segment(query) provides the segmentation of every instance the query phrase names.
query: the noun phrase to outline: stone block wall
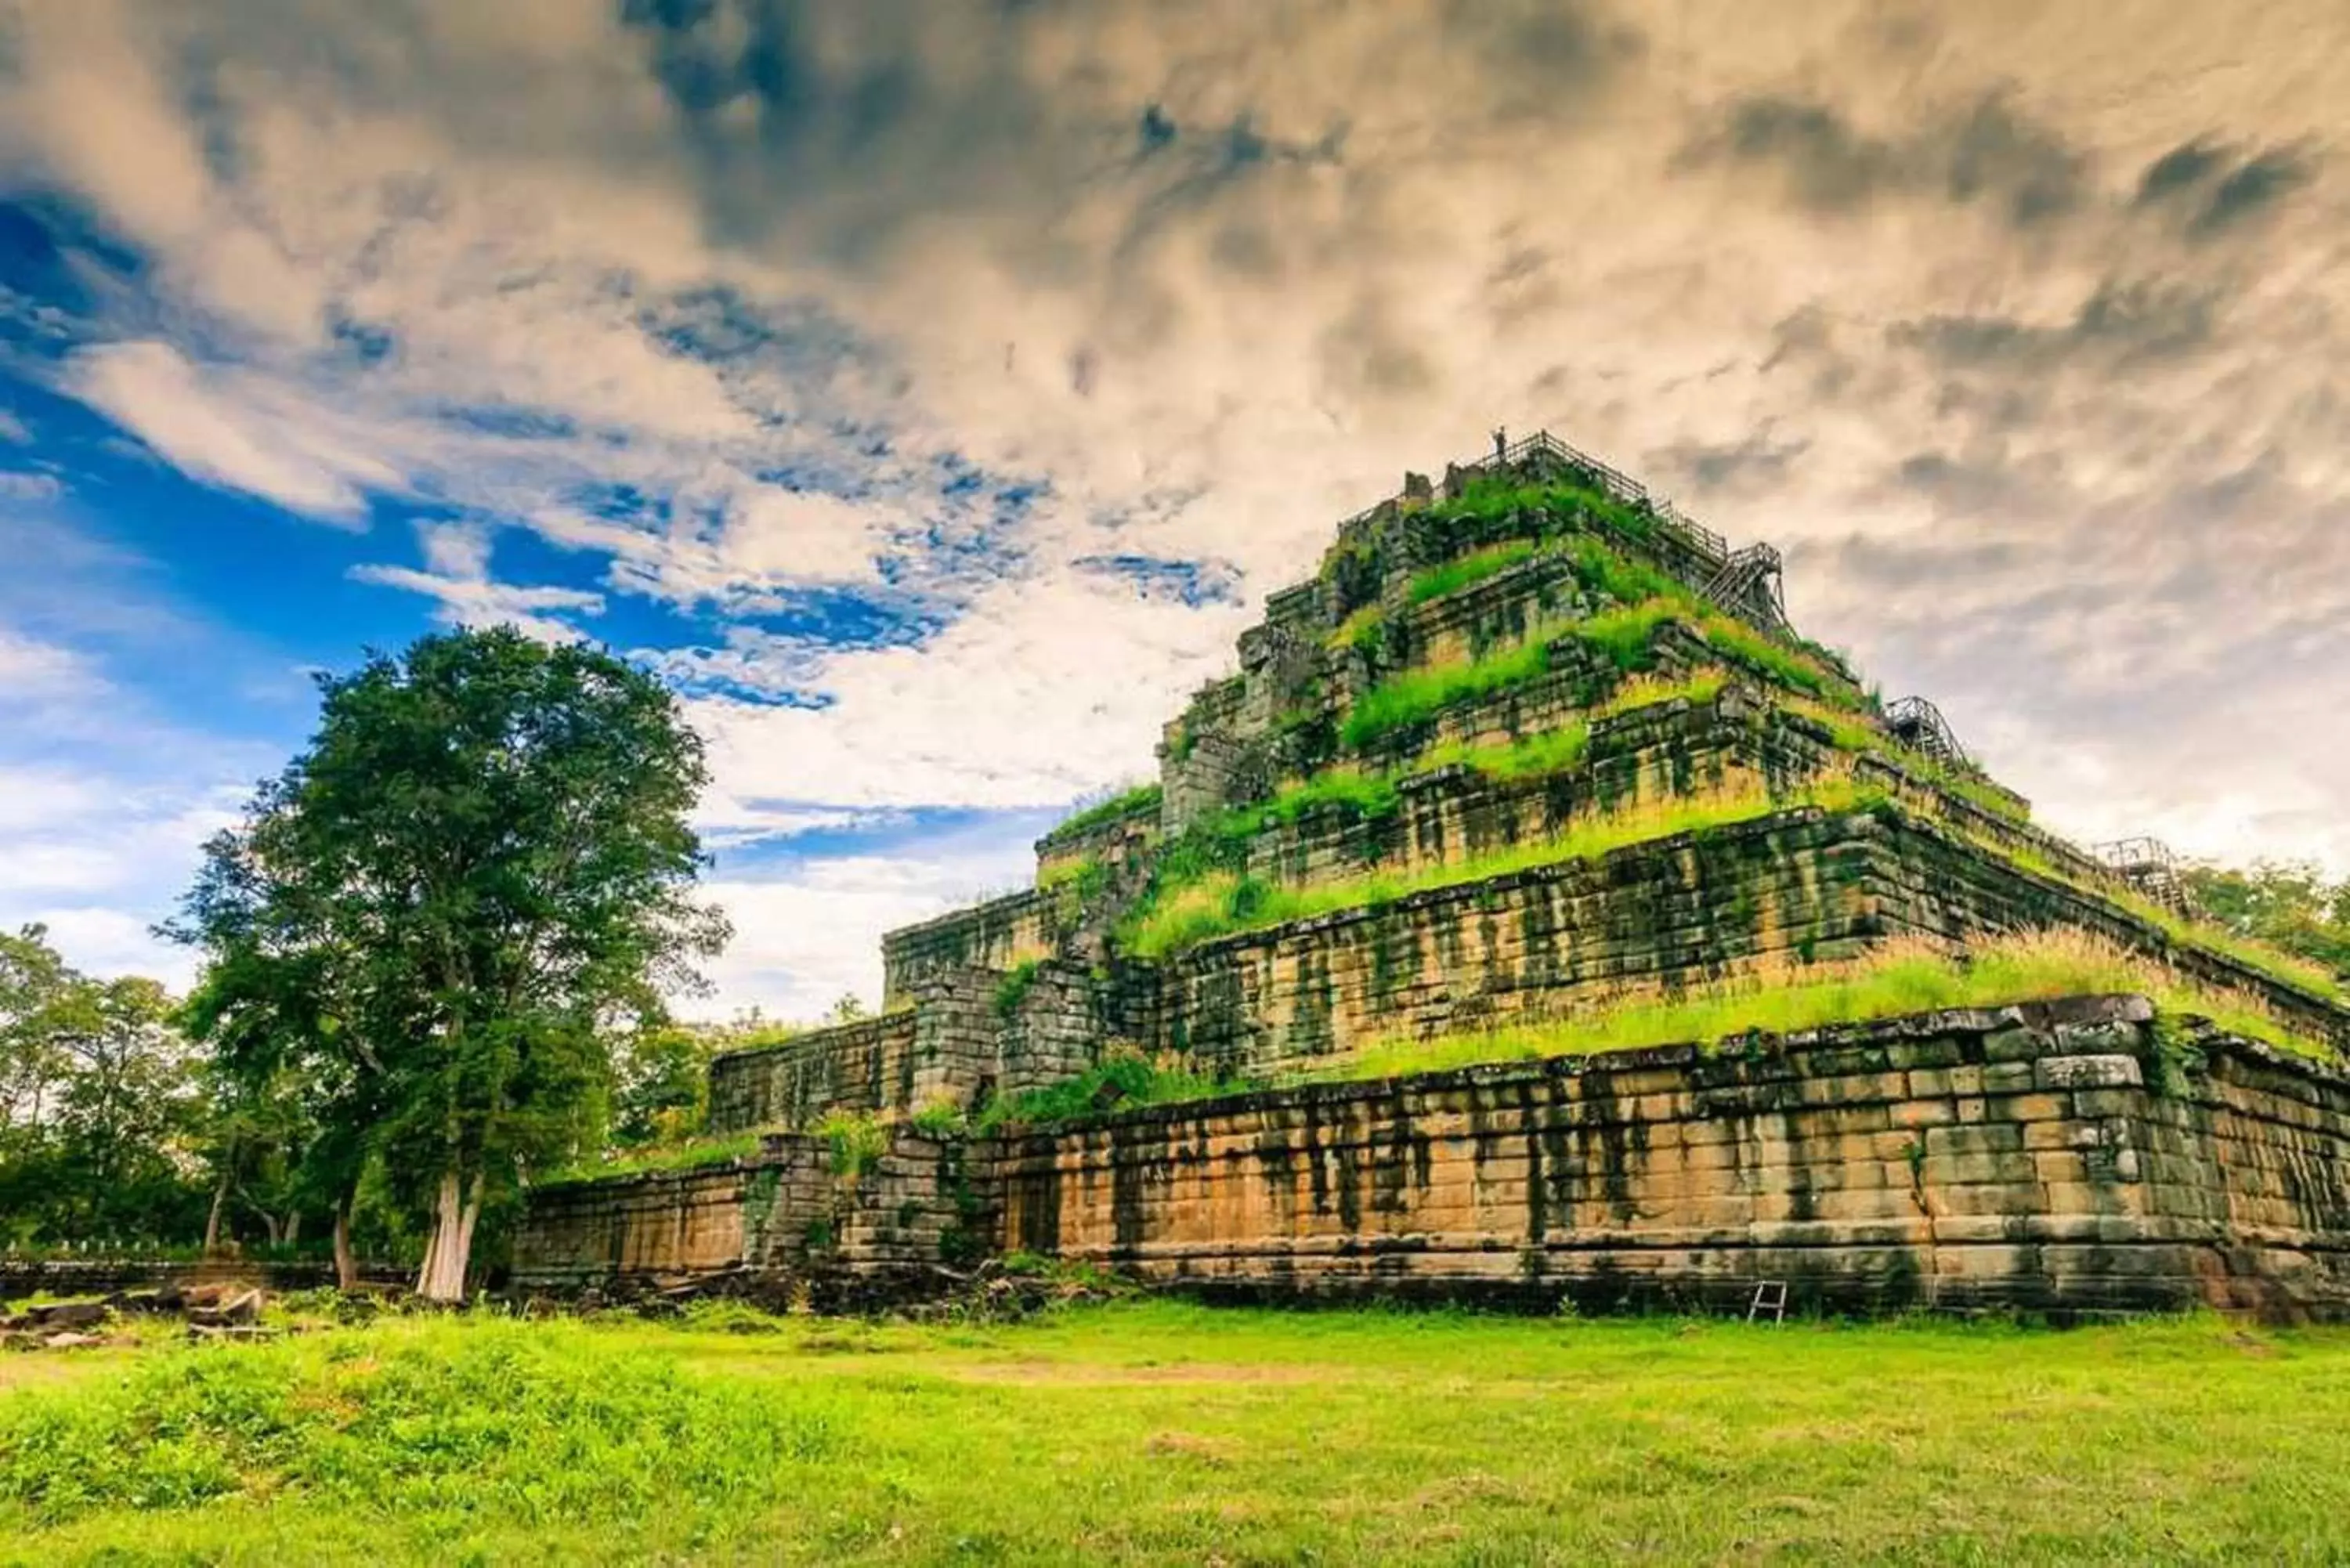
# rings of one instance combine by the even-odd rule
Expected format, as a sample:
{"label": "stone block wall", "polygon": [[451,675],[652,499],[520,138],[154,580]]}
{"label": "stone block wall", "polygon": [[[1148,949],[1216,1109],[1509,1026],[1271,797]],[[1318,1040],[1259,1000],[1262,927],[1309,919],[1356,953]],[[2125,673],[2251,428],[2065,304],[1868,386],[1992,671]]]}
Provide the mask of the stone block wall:
{"label": "stone block wall", "polygon": [[1009,970],[1021,963],[1052,956],[1063,939],[1064,903],[1049,891],[1029,889],[887,933],[883,939],[885,1012],[908,1003],[920,981],[941,972],[972,969]]}
{"label": "stone block wall", "polygon": [[923,1288],[990,1251],[1016,1249],[1095,1262],[1204,1293],[1269,1299],[1364,1294],[1467,1300],[1533,1307],[1742,1309],[1758,1282],[1785,1282],[1795,1305],[1850,1310],[2018,1308],[2064,1316],[2213,1305],[2276,1319],[2350,1318],[2350,1074],[2155,1018],[2143,998],[2115,997],[1940,1013],[1754,1041],[1716,1053],[1677,1047],[1272,1091],[1128,1112],[1002,1138],[938,1141],[900,1129],[879,1158],[852,1176],[818,1136],[771,1135],[756,1157],[708,1169],[619,1179],[535,1191],[517,1237],[514,1280],[524,1292],[635,1292],[681,1284],[767,1294],[807,1283],[843,1300]]}
{"label": "stone block wall", "polygon": [[2224,958],[2182,948],[2160,928],[2110,899],[2024,867],[1908,815],[1835,815],[1804,807],[1735,826],[1634,845],[1589,860],[1544,867],[1209,942],[1156,965],[1159,992],[1146,1040],[1151,1048],[1253,1074],[1388,1035],[1431,1036],[1558,1014],[1637,989],[1715,978],[1762,961],[1850,956],[1862,942],[1903,934],[1953,943],[1987,932],[2057,925],[2085,929],[2167,959],[2186,972],[2251,995],[2312,1034],[2350,1048],[2350,1015],[2317,996]]}
{"label": "stone block wall", "polygon": [[1256,1094],[1231,1100],[1150,1108],[1002,1143],[988,1181],[1002,1208],[1002,1244],[1127,1269],[1160,1282],[1251,1297],[1375,1293],[1594,1307],[1742,1307],[1758,1281],[1786,1281],[1796,1303],[1857,1310],[2014,1307],[2065,1314],[2221,1304],[2281,1316],[2350,1314],[2350,1081],[2236,1043],[2215,1043],[2212,1066],[2171,1090],[2145,1002],[2124,998],[1938,1015],[1795,1036],[1748,1054],[1710,1055],[1684,1047]]}
{"label": "stone block wall", "polygon": [[1789,788],[1817,774],[1835,755],[1815,730],[1763,707],[1752,689],[1732,685],[1709,703],[1679,699],[1602,720],[1592,726],[1586,753],[1578,766],[1549,775],[1497,781],[1458,763],[1402,780],[1399,810],[1385,817],[1368,818],[1345,804],[1328,803],[1267,827],[1250,841],[1248,871],[1262,878],[1300,883],[1339,879],[1375,866],[1401,870],[1457,862],[1555,836],[1582,815],[1721,788],[1739,775]]}
{"label": "stone block wall", "polygon": [[1864,886],[1875,923],[1884,930],[1960,940],[1980,931],[2053,927],[2082,930],[2160,958],[2189,977],[2249,995],[2313,1038],[2330,1042],[2337,1052],[2350,1057],[2350,1012],[2306,988],[2221,954],[2180,944],[2166,929],[2106,895],[1983,849],[1931,821],[1900,812],[1890,817],[1853,818],[1855,834],[1878,842],[1867,857]]}
{"label": "stone block wall", "polygon": [[756,1156],[708,1168],[604,1179],[534,1191],[516,1233],[513,1280],[523,1293],[599,1291],[630,1293],[683,1284],[774,1293],[802,1282],[833,1285],[847,1278],[880,1285],[917,1282],[944,1260],[967,1259],[981,1242],[970,1230],[980,1215],[962,1174],[963,1149],[900,1130],[877,1161],[862,1170],[843,1172],[828,1139],[806,1134],[771,1134]]}
{"label": "stone block wall", "polygon": [[1256,1073],[1389,1034],[1435,1035],[1556,1013],[1573,1000],[1714,973],[1777,953],[1822,955],[1877,931],[1866,861],[1881,842],[1856,831],[1853,821],[1808,809],[1630,846],[1593,859],[1543,867],[1203,944],[1161,964],[1151,1049],[1187,1053],[1201,1063]]}
{"label": "stone block wall", "polygon": [[1038,1090],[1079,1075],[1094,1064],[1105,1045],[1122,1032],[1114,1012],[1114,990],[1107,977],[1098,978],[1084,965],[1055,961],[1038,965],[1009,1008],[999,1008],[998,1050],[1002,1071],[994,1091],[1006,1096]]}
{"label": "stone block wall", "polygon": [[806,1126],[833,1108],[871,1110],[908,1103],[916,1075],[917,1016],[911,1005],[868,1019],[810,1031],[777,1044],[720,1055],[711,1064],[708,1125],[712,1132],[725,1134],[758,1128]]}

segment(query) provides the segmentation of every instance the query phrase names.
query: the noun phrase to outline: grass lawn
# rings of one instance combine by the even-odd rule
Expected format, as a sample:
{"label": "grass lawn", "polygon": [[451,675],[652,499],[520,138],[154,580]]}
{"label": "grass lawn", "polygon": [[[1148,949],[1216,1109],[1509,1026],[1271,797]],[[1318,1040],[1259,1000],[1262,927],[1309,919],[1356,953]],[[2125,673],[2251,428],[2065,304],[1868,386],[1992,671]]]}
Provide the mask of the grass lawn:
{"label": "grass lawn", "polygon": [[781,1562],[1572,1563],[1599,1558],[1939,1562],[2333,1560],[2350,1558],[2350,1331],[2256,1332],[2200,1319],[2068,1332],[1933,1324],[1867,1326],[1214,1311],[1159,1301],[1083,1308],[1015,1326],[934,1327],[705,1317],[692,1324],[400,1320],[251,1345],[0,1359],[0,1562]]}

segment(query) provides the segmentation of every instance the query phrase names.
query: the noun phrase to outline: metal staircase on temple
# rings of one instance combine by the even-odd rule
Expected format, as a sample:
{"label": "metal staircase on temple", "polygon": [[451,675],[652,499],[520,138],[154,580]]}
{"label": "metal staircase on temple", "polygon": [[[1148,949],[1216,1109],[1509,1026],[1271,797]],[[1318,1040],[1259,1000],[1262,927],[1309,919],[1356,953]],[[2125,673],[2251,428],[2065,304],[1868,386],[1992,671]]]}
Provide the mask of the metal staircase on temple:
{"label": "metal staircase on temple", "polygon": [[1937,706],[1925,697],[1912,696],[1891,702],[1885,710],[1886,729],[1899,742],[1917,753],[1956,766],[1971,766],[1971,761]]}

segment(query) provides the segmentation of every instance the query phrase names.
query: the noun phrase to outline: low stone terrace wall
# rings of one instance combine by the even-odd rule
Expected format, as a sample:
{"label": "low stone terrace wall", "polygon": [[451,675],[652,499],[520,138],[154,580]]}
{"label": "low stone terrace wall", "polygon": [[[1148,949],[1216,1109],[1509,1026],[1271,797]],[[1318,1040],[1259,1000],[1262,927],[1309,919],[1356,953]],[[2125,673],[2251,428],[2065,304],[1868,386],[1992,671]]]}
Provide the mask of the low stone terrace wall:
{"label": "low stone terrace wall", "polygon": [[1559,1014],[1634,987],[1709,980],[1762,960],[1849,956],[1869,939],[1911,934],[1956,942],[1987,932],[2053,926],[2077,927],[2168,960],[2187,973],[2255,996],[2306,1033],[2350,1050],[2350,1014],[2319,995],[2220,955],[2187,948],[2143,917],[2095,892],[2045,876],[1908,813],[1835,815],[1803,807],[1738,825],[1633,845],[1588,860],[1545,866],[1210,941],[1163,961],[1148,1037],[1152,1046],[1253,1075],[1384,1036],[1430,1036]]}
{"label": "low stone terrace wall", "polygon": [[883,940],[885,1011],[907,1004],[921,981],[940,972],[963,969],[1008,970],[1023,962],[1052,956],[1061,941],[1061,902],[1050,892],[1030,889],[885,934]]}
{"label": "low stone terrace wall", "polygon": [[709,1127],[716,1134],[805,1125],[831,1109],[874,1110],[910,1101],[916,1073],[917,1012],[910,1006],[869,1019],[806,1032],[777,1044],[718,1056],[710,1066]]}
{"label": "low stone terrace wall", "polygon": [[2156,1025],[2146,1001],[2124,996],[1913,1016],[1703,1051],[1685,1046],[1279,1090],[1128,1111],[1003,1138],[939,1141],[905,1132],[865,1170],[840,1172],[824,1138],[772,1136],[756,1157],[710,1169],[608,1179],[535,1192],[517,1237],[513,1279],[522,1292],[632,1293],[680,1285],[781,1297],[806,1286],[836,1304],[932,1288],[987,1252],[1017,1249],[1114,1267],[1162,1285],[1243,1300],[1388,1297],[1474,1301],[1531,1308],[1743,1310],[1758,1282],[1785,1282],[1797,1310],[2019,1309],[2065,1317],[2211,1305],[2277,1320],[2350,1318],[2350,1075],[2230,1038]]}
{"label": "low stone terrace wall", "polygon": [[515,1238],[512,1283],[522,1293],[635,1294],[686,1284],[779,1297],[804,1284],[834,1298],[868,1293],[929,1287],[943,1260],[969,1261],[985,1248],[981,1212],[962,1173],[963,1149],[902,1130],[868,1168],[844,1171],[828,1139],[805,1134],[770,1134],[755,1156],[701,1169],[605,1179],[534,1191]]}
{"label": "low stone terrace wall", "polygon": [[1594,723],[1583,761],[1551,775],[1491,779],[1460,763],[1402,779],[1397,811],[1375,819],[1343,803],[1326,803],[1261,832],[1249,846],[1249,871],[1259,877],[1297,883],[1343,878],[1373,866],[1407,869],[1453,863],[1555,836],[1588,813],[1705,792],[1741,774],[1788,787],[1816,775],[1836,753],[1811,727],[1786,723],[1750,688],[1732,685],[1706,703],[1676,699]]}
{"label": "low stone terrace wall", "polygon": [[1936,1015],[1794,1036],[1749,1054],[1708,1054],[1685,1047],[1302,1088],[1132,1112],[1003,1143],[987,1183],[1001,1203],[1003,1245],[1128,1270],[1161,1283],[1246,1299],[1352,1295],[1411,1296],[1596,1308],[1742,1308],[1758,1282],[1787,1282],[1794,1303],[1847,1310],[2018,1308],[2063,1315],[2220,1305],[2280,1318],[2350,1316],[2350,1080],[2238,1042],[2209,1042],[2209,1068],[2184,1074],[2164,1061],[2143,1000],[2127,998]]}

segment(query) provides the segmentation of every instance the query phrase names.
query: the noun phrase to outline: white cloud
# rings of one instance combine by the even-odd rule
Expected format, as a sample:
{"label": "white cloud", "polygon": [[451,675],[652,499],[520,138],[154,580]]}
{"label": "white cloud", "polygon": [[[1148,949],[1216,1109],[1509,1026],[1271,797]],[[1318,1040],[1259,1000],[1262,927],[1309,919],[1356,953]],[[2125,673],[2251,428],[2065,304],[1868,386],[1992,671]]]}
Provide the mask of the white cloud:
{"label": "white cloud", "polygon": [[877,1005],[882,983],[879,933],[947,911],[986,893],[1023,886],[1034,872],[1033,850],[1024,837],[994,846],[909,846],[890,856],[858,856],[810,861],[768,879],[718,877],[705,890],[733,919],[736,935],[726,953],[709,968],[716,995],[699,1009],[718,1017],[752,1005],[782,1019],[816,1019],[844,993]]}
{"label": "white cloud", "polygon": [[[376,493],[417,494],[602,559],[606,594],[497,582],[484,524],[429,532],[421,567],[379,562],[364,579],[430,596],[443,621],[513,620],[556,637],[613,595],[641,594],[721,624],[666,668],[753,692],[821,691],[821,710],[697,696],[719,776],[703,823],[724,844],[925,805],[1037,805],[1148,769],[1159,724],[1198,680],[1228,667],[1241,612],[1142,601],[1069,563],[1110,551],[1235,562],[1251,597],[1308,567],[1336,520],[1509,425],[1545,424],[1628,467],[1768,432],[1795,456],[1685,500],[1731,535],[1813,545],[1788,587],[1804,629],[1853,648],[1898,690],[1927,689],[2058,825],[2088,836],[2155,826],[2190,848],[2251,854],[2345,845],[2341,522],[2343,227],[2330,168],[2248,248],[2181,239],[2132,196],[2151,159],[2199,137],[2251,149],[2333,134],[2340,7],[2270,7],[2272,35],[2181,9],[2143,28],[2050,9],[1913,6],[1898,26],[1829,5],[1755,26],[1725,0],[1665,9],[1509,4],[1235,11],[1189,28],[1144,5],[939,9],[886,0],[812,8],[796,115],[767,113],[749,88],[738,12],[658,41],[611,6],[83,4],[24,7],[21,68],[0,114],[9,161],[85,199],[154,265],[118,342],[69,360],[66,383],[192,474],[348,524]],[[920,646],[843,649],[768,629],[797,591],[879,579],[954,619]],[[836,973],[905,902],[862,885],[821,913],[806,881],[742,895],[788,919],[744,928],[765,974],[801,941]],[[2210,351],[2120,363],[2134,279],[2207,301]],[[1976,343],[2088,344],[2014,379],[1921,358],[1901,336],[1936,319],[1976,324]],[[1050,496],[1006,524],[952,485],[968,472],[1043,481]],[[1776,102],[1797,132],[1720,154],[1734,109]],[[2225,516],[2199,489],[2268,461],[2279,482]],[[735,92],[707,121],[664,88],[654,60]],[[2037,178],[2074,203],[2032,226],[1999,203]],[[1973,512],[1952,498],[1975,470],[2008,486]],[[859,121],[869,81],[899,84],[894,114]]]}
{"label": "white cloud", "polygon": [[296,512],[348,525],[364,524],[367,492],[404,493],[408,483],[382,452],[380,439],[269,378],[231,369],[201,369],[167,343],[144,341],[110,344],[83,350],[68,365],[67,383],[76,393],[127,428],[180,469],[205,482],[264,497]]}
{"label": "white cloud", "polygon": [[425,570],[370,564],[353,567],[349,575],[357,580],[421,594],[437,601],[436,618],[446,625],[471,627],[510,625],[543,641],[569,641],[580,636],[577,628],[555,617],[561,612],[597,614],[605,607],[602,595],[552,587],[525,587],[496,582],[490,576],[491,531],[486,524],[470,522],[434,522],[420,524],[418,531],[428,564]]}
{"label": "white cloud", "polygon": [[234,793],[228,785],[130,784],[110,770],[0,763],[0,929],[45,924],[69,963],[103,975],[137,972],[183,984],[192,968],[185,953],[151,935],[151,926],[168,916],[194,875],[204,839],[234,821]]}
{"label": "white cloud", "polygon": [[53,501],[63,493],[64,486],[54,474],[16,471],[0,471],[0,499],[34,502]]}
{"label": "white cloud", "polygon": [[87,658],[67,648],[38,640],[0,626],[0,705],[58,698],[88,695],[104,684]]}
{"label": "white cloud", "polygon": [[791,680],[831,699],[825,708],[773,706],[729,697],[691,700],[688,714],[708,740],[718,786],[732,798],[820,801],[862,807],[960,805],[998,808],[1057,805],[1108,780],[1155,774],[1158,733],[1189,691],[1224,667],[1211,649],[1236,634],[1248,615],[1232,606],[1196,610],[1177,603],[1140,599],[1116,580],[1074,572],[997,583],[935,639],[922,644],[820,654],[785,648],[779,663]]}

